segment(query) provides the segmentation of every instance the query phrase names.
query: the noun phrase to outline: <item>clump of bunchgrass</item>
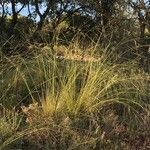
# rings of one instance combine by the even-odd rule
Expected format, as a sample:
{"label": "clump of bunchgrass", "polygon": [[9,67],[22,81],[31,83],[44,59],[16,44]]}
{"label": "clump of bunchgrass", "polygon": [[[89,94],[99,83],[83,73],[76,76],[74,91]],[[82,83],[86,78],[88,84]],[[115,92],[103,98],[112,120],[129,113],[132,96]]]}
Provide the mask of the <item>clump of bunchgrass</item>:
{"label": "clump of bunchgrass", "polygon": [[[44,138],[44,145],[50,148],[55,148],[59,147],[84,149],[86,144],[92,149],[101,145],[106,145],[106,147],[111,148],[118,142],[124,138],[126,132],[128,135],[130,131],[137,129],[139,125],[143,122],[142,114],[144,114],[146,110],[147,103],[148,105],[150,76],[139,69],[135,61],[130,61],[120,64],[116,63],[109,60],[112,54],[108,55],[104,51],[98,58],[96,62],[91,59],[84,61],[84,59],[75,59],[67,57],[67,59],[57,57],[58,51],[54,52],[50,48],[46,47],[36,55],[32,60],[22,59],[21,64],[25,67],[17,69],[17,78],[19,75],[27,90],[26,91],[30,98],[32,103],[22,107],[22,111],[26,117],[26,124],[29,129],[28,135],[26,138],[29,142],[38,139],[41,146]],[[82,51],[76,45],[74,52],[79,51],[82,55]],[[34,127],[40,132],[31,132]],[[94,57],[94,52],[91,52],[91,57]],[[121,134],[121,138],[119,141],[118,139]]]}

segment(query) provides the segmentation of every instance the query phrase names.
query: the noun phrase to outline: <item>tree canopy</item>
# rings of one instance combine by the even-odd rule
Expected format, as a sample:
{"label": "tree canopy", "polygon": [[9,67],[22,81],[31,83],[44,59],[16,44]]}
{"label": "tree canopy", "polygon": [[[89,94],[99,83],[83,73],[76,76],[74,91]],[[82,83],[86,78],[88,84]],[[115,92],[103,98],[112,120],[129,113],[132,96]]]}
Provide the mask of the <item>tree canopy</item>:
{"label": "tree canopy", "polygon": [[[5,34],[6,39],[12,37],[10,36],[15,35],[15,31],[17,27],[20,22],[19,16],[24,14],[22,13],[25,8],[26,10],[26,16],[24,19],[33,21],[27,21],[29,25],[25,24],[25,28],[29,27],[34,26],[33,30],[29,30],[34,34],[46,28],[47,29],[47,33],[51,33],[51,39],[54,39],[55,32],[59,26],[60,29],[61,24],[65,22],[65,24],[62,28],[60,35],[64,35],[69,38],[68,41],[72,39],[76,33],[83,33],[85,38],[89,39],[96,40],[101,37],[100,41],[104,46],[108,45],[108,42],[114,43],[122,40],[129,39],[134,39],[134,40],[138,38],[142,39],[149,38],[150,34],[150,0],[88,0],[50,0],[52,1],[46,0],[0,0],[0,22],[1,34]],[[8,22],[8,17],[11,18]],[[30,23],[32,22],[32,25]]]}

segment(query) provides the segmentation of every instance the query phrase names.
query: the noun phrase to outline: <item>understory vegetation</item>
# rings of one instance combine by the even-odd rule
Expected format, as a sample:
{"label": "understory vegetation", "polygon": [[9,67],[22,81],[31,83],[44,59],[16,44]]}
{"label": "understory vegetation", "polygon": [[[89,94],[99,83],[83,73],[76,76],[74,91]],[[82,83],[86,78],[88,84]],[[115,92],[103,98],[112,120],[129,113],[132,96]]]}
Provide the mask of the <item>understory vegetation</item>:
{"label": "understory vegetation", "polygon": [[14,0],[1,0],[0,3],[0,150],[104,150],[146,150],[150,149],[150,49],[150,12],[148,0],[99,0],[95,1],[89,0],[55,0],[51,1],[47,0],[34,0],[30,1]]}
{"label": "understory vegetation", "polygon": [[[104,50],[101,54],[94,59],[94,54],[90,55],[90,51],[100,50],[95,48],[88,50],[88,57],[86,62],[84,59],[75,59],[75,56],[71,59],[60,58],[55,55],[50,48],[46,47],[33,54],[32,58],[24,58],[18,55],[8,57],[3,55],[3,62],[1,66],[2,74],[1,83],[1,104],[0,135],[1,149],[19,148],[23,147],[27,149],[55,149],[138,149],[149,149],[149,118],[150,76],[139,68],[136,60],[130,60],[123,63],[117,63],[119,58],[113,57],[114,53],[109,53]],[[79,48],[74,47],[75,50],[79,52]],[[87,57],[85,53],[83,57]]]}

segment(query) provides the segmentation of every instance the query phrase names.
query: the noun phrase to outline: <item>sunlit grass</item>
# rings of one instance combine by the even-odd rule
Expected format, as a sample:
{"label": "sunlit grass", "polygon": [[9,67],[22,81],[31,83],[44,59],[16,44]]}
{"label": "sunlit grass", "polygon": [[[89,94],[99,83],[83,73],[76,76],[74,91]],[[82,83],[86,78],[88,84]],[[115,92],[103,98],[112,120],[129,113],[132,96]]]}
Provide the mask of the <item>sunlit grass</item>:
{"label": "sunlit grass", "polygon": [[[43,130],[48,134],[47,138],[51,141],[55,140],[55,133],[67,132],[67,136],[70,131],[72,135],[76,135],[81,139],[83,134],[77,135],[79,134],[77,130],[84,132],[83,130],[88,131],[85,140],[84,137],[79,146],[84,145],[84,143],[95,143],[98,138],[103,139],[105,127],[101,128],[102,125],[110,125],[113,133],[115,127],[125,123],[129,128],[134,130],[143,120],[142,115],[146,111],[149,104],[148,99],[150,95],[149,85],[150,81],[150,76],[139,69],[135,61],[130,61],[121,64],[115,63],[115,60],[111,62],[109,58],[113,55],[113,53],[107,54],[105,52],[100,55],[96,61],[91,61],[94,59],[88,59],[88,61],[84,61],[84,59],[69,59],[69,57],[62,59],[56,57],[58,52],[54,53],[51,49],[47,47],[38,52],[31,59],[22,57],[18,55],[11,58],[3,56],[3,65],[1,65],[3,75],[0,80],[3,81],[2,87],[0,90],[1,94],[0,101],[5,107],[11,108],[15,107],[22,111],[22,115],[25,115],[25,124],[26,128],[22,129],[14,135],[16,140],[24,137],[24,135],[31,135],[40,137],[40,133],[42,137],[44,132],[35,133],[34,130]],[[3,125],[1,126],[3,137],[7,132],[7,128],[11,126],[17,131],[19,124],[16,124],[14,119],[13,122],[6,121],[3,115],[1,121]],[[3,141],[3,147],[10,145],[14,138],[10,136]],[[74,54],[77,51],[82,53],[78,46],[75,46]],[[75,139],[73,147],[77,147],[79,140]],[[91,53],[91,57],[94,57],[95,47]],[[63,140],[63,135],[61,135],[60,144]],[[69,51],[69,47],[66,47],[65,51]],[[48,133],[54,135],[50,138]],[[90,55],[88,50],[88,52],[88,58]],[[85,51],[83,55],[87,55]]]}

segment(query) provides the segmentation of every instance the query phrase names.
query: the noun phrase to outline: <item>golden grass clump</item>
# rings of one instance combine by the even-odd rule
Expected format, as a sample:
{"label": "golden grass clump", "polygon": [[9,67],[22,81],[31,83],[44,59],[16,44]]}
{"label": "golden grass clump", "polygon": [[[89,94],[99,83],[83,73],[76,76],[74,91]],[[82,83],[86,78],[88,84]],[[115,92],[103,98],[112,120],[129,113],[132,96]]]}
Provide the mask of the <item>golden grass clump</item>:
{"label": "golden grass clump", "polygon": [[[2,90],[6,92],[1,97],[3,103],[7,106],[10,99],[16,103],[17,105],[16,109],[21,107],[21,114],[25,119],[24,123],[25,127],[16,133],[16,140],[24,138],[30,143],[34,143],[36,139],[40,139],[38,145],[47,147],[47,149],[58,149],[62,147],[65,149],[92,149],[101,147],[110,148],[118,147],[117,143],[123,143],[119,146],[122,148],[127,144],[130,148],[130,144],[126,141],[126,137],[130,135],[134,131],[138,131],[141,124],[148,130],[145,121],[148,119],[143,119],[147,116],[150,93],[150,78],[149,74],[142,71],[138,67],[136,60],[129,61],[125,63],[120,64],[110,61],[110,57],[114,58],[112,53],[110,54],[104,52],[97,56],[93,55],[97,49],[93,48],[93,51],[87,53],[82,51],[78,46],[74,47],[74,51],[69,53],[69,47],[63,47],[64,50],[59,51],[60,47],[56,46],[54,51],[48,47],[42,49],[37,52],[32,59],[24,58],[20,57],[11,59],[6,58],[6,64],[3,69],[6,73],[10,71],[6,66],[12,69],[11,74],[7,74],[4,78],[5,83]],[[4,141],[3,147],[11,144],[11,136],[8,140]],[[63,59],[59,58],[63,55]],[[11,97],[8,97],[8,92]]]}

